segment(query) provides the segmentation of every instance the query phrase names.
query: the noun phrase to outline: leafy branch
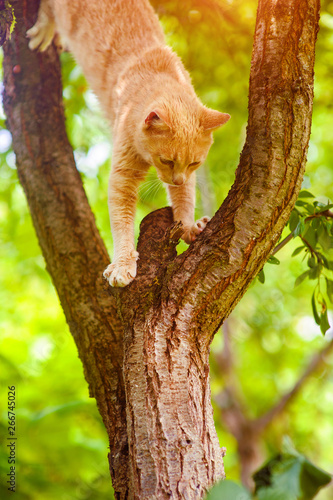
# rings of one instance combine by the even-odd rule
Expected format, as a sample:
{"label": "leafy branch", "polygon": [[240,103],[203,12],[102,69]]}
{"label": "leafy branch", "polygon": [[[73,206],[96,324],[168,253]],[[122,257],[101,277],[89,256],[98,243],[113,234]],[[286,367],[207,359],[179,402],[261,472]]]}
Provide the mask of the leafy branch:
{"label": "leafy branch", "polygon": [[[303,255],[303,260],[306,260],[308,269],[298,276],[295,282],[295,286],[299,285],[306,279],[315,280],[316,284],[311,299],[312,310],[315,321],[320,327],[322,334],[325,334],[330,327],[328,319],[328,302],[333,303],[333,260],[329,260],[333,247],[333,212],[331,209],[333,206],[329,201],[325,204],[318,201],[311,202],[307,201],[315,196],[308,191],[304,190],[300,193],[294,209],[291,214],[288,224],[290,232],[274,249],[267,263],[279,265],[280,261],[274,255],[294,238],[299,237],[303,244],[295,249],[291,256]],[[258,276],[259,282],[264,283],[265,279],[264,271],[262,269]]]}
{"label": "leafy branch", "polygon": [[228,479],[215,485],[207,495],[206,500],[215,500],[219,498],[250,500],[294,500],[298,499],[307,500],[312,500],[319,493],[320,489],[328,485],[332,480],[332,476],[312,463],[303,455],[295,449],[290,439],[286,436],[283,441],[282,452],[271,459],[260,469],[253,476],[255,483],[255,490],[254,494],[245,488]]}

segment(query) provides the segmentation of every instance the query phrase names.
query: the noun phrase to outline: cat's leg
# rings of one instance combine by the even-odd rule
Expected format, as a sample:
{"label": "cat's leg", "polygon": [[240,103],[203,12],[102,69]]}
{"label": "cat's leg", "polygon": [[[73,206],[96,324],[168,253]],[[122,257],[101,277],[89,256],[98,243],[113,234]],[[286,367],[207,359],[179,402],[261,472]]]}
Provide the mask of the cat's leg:
{"label": "cat's leg", "polygon": [[134,246],[134,222],[137,200],[138,188],[140,183],[144,178],[148,167],[145,165],[140,165],[134,163],[133,167],[118,167],[114,161],[113,164],[109,184],[109,209],[111,228],[114,246],[114,256],[112,262],[106,269],[103,274],[109,282],[111,286],[119,287],[123,287],[129,284],[136,276],[137,265],[136,263],[139,255]]}
{"label": "cat's leg", "polygon": [[50,5],[49,0],[41,0],[36,23],[32,28],[27,31],[27,35],[30,40],[29,44],[29,48],[33,50],[38,48],[40,51],[44,51],[48,48],[52,41],[55,35],[55,23],[53,14]]}
{"label": "cat's leg", "polygon": [[203,231],[211,217],[205,216],[194,222],[195,194],[195,173],[192,173],[189,179],[185,184],[178,186],[174,186],[168,185],[167,187],[173,211],[174,219],[176,221],[181,221],[184,228],[184,232],[181,238],[188,244],[195,240],[196,236]]}

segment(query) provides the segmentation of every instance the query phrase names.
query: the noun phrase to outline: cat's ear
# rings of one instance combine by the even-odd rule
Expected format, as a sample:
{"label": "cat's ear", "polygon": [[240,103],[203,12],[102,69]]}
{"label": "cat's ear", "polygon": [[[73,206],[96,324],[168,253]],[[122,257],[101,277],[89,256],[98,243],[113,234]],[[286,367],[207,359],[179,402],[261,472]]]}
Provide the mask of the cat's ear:
{"label": "cat's ear", "polygon": [[169,120],[167,114],[162,110],[157,109],[159,110],[154,110],[152,111],[146,116],[144,124],[144,128],[148,129],[152,127],[162,129],[170,128]]}
{"label": "cat's ear", "polygon": [[204,129],[208,131],[212,131],[220,127],[226,123],[230,118],[229,114],[210,109],[205,107],[202,114],[201,119],[201,124]]}

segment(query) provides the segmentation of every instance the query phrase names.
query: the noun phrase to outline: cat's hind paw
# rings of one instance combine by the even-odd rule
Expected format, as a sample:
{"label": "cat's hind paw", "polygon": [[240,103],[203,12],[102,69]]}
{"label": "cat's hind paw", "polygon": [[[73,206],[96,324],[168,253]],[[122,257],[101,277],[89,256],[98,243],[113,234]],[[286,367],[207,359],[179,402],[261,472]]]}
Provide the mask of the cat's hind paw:
{"label": "cat's hind paw", "polygon": [[210,220],[210,217],[206,216],[204,216],[196,221],[193,225],[193,226],[183,232],[182,238],[185,242],[189,244],[194,241],[199,234],[204,230],[207,224]]}
{"label": "cat's hind paw", "polygon": [[130,255],[124,258],[118,258],[106,268],[103,274],[104,278],[108,281],[111,286],[116,287],[124,287],[131,283],[135,277],[137,270],[137,266],[136,262],[139,255],[137,251],[132,251]]}
{"label": "cat's hind paw", "polygon": [[33,50],[37,49],[42,52],[46,50],[52,42],[55,34],[55,27],[54,20],[49,18],[43,11],[40,11],[38,15],[37,21],[33,27],[27,31],[26,35],[30,39],[29,44],[29,49]]}

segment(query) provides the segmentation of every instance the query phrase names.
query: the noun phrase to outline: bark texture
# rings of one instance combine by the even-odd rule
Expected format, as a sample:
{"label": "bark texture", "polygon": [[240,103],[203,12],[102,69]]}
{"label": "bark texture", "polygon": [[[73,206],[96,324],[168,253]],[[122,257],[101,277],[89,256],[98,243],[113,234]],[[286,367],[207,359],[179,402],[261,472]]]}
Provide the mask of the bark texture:
{"label": "bark texture", "polygon": [[10,41],[4,45],[4,103],[8,127],[12,134],[19,179],[25,191],[34,225],[47,267],[58,293],[70,329],[78,349],[91,396],[95,397],[109,436],[110,446],[110,466],[115,488],[123,499],[128,491],[128,457],[124,386],[122,373],[123,355],[123,328],[117,312],[116,300],[108,295],[101,273],[109,262],[109,257],[99,234],[82,185],[81,179],[74,162],[73,152],[66,135],[62,95],[61,75],[59,59],[55,49],[51,48],[47,53],[32,53],[28,48],[25,34],[35,21],[38,5],[38,0],[19,0],[11,2],[14,8],[17,24]]}
{"label": "bark texture", "polygon": [[7,0],[0,0],[0,47],[9,39],[11,30],[12,30],[14,20],[13,15],[13,11],[10,2]]}
{"label": "bark texture", "polygon": [[52,47],[44,54],[30,53],[25,35],[35,18],[38,0],[14,0],[13,5],[17,22],[13,37],[5,45],[4,71],[5,79],[4,105],[17,159],[18,174],[26,194],[39,241],[81,358],[91,395],[96,398],[110,441],[110,470],[117,499],[200,499],[213,483],[224,476],[222,453],[214,426],[210,397],[208,356],[212,336],[243,295],[255,275],[259,272],[275,245],[295,203],[304,172],[312,112],[314,49],[318,27],[319,0],[259,0],[251,72],[247,136],[234,183],[226,200],[205,230],[183,255],[177,256],[175,248],[180,232],[179,224],[172,225],[172,212],[167,208],[151,214],[142,222],[138,248],[140,255],[137,278],[125,289],[111,290],[100,276],[108,261],[108,256],[95,225],[65,132],[61,93],[60,70],[57,54]]}

